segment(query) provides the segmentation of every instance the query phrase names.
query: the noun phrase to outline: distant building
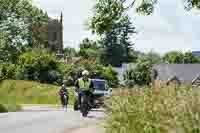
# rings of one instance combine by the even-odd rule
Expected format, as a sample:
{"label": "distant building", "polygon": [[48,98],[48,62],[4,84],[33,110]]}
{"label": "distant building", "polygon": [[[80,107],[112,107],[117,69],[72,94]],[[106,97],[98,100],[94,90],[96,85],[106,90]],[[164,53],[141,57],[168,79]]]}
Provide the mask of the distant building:
{"label": "distant building", "polygon": [[59,54],[63,53],[63,16],[61,12],[60,20],[54,19],[50,19],[47,26],[48,31],[47,35],[48,33],[48,48],[52,51],[57,52],[55,53]]}
{"label": "distant building", "polygon": [[53,52],[54,52],[60,56],[62,53],[63,55],[63,17],[62,12],[60,18],[61,19],[55,19],[49,18],[48,24],[38,25],[37,24],[33,26],[33,30],[34,34],[37,34],[43,43],[38,45],[36,41],[34,47],[42,48],[46,48]]}
{"label": "distant building", "polygon": [[193,51],[192,54],[194,56],[200,56],[200,51]]}
{"label": "distant building", "polygon": [[153,66],[152,77],[154,85],[158,86],[159,87],[171,84],[171,83],[175,83],[181,85],[179,84],[184,84],[196,86],[200,86],[200,64],[158,64],[160,65],[155,65]]}

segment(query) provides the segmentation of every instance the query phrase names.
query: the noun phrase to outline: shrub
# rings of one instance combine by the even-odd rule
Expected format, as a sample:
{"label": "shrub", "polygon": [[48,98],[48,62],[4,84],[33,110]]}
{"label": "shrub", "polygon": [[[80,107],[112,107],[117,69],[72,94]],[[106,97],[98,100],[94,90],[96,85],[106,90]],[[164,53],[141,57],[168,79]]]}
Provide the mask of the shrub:
{"label": "shrub", "polygon": [[118,81],[117,74],[113,69],[111,66],[106,67],[102,65],[96,63],[95,61],[91,60],[82,60],[77,64],[70,66],[66,69],[66,74],[64,79],[65,79],[67,84],[69,85],[73,85],[76,79],[80,77],[81,77],[81,72],[85,69],[89,71],[90,73],[90,78],[98,78],[107,80],[110,86],[116,86],[118,85]]}
{"label": "shrub", "polygon": [[34,51],[27,52],[19,56],[18,63],[19,67],[17,72],[16,75],[17,79],[34,80],[39,81],[45,83],[55,83],[55,82],[59,84],[62,80],[62,74],[63,74],[61,69],[58,69],[61,67],[59,67],[61,63],[59,62],[58,61],[54,55],[46,51],[37,50],[36,52],[36,50]]}
{"label": "shrub", "polygon": [[108,119],[107,120],[106,129],[107,133],[134,133],[132,132],[139,133],[170,133],[174,132],[179,133],[196,133],[200,132],[200,107],[199,109],[200,102],[199,98],[200,96],[200,92],[198,88],[182,87],[177,89],[169,88],[163,88],[158,92],[155,91],[147,87],[148,88],[138,88],[126,90],[116,93],[117,95],[112,97],[112,99],[108,101],[107,106]]}
{"label": "shrub", "polygon": [[0,80],[9,79],[14,79],[16,74],[16,68],[17,66],[13,64],[1,64],[0,67]]}
{"label": "shrub", "polygon": [[8,111],[4,105],[2,104],[0,104],[0,113],[3,113],[8,112]]}
{"label": "shrub", "polygon": [[124,77],[125,77],[125,81],[127,86],[132,87],[135,85],[141,85],[139,86],[145,85],[149,85],[151,81],[151,73],[152,65],[153,65],[151,61],[147,58],[142,58],[138,60],[134,67],[130,68],[126,73]]}

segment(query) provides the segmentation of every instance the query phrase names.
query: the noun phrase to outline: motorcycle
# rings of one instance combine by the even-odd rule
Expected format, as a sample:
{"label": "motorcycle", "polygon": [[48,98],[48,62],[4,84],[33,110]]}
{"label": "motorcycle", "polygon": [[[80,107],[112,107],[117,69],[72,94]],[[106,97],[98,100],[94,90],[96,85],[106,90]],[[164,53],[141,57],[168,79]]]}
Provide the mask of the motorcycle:
{"label": "motorcycle", "polygon": [[91,108],[90,105],[90,96],[89,92],[85,91],[82,93],[81,99],[81,103],[80,110],[82,114],[83,117],[87,117],[88,114]]}
{"label": "motorcycle", "polygon": [[67,109],[68,101],[68,95],[65,91],[63,94],[63,106],[66,110]]}

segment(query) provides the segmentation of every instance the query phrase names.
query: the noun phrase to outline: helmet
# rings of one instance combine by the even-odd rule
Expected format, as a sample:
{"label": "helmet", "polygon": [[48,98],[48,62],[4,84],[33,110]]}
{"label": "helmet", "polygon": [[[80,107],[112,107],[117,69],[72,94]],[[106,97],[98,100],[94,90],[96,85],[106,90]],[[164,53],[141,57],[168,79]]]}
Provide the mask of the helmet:
{"label": "helmet", "polygon": [[88,76],[89,74],[90,73],[86,70],[85,70],[82,72],[82,76]]}

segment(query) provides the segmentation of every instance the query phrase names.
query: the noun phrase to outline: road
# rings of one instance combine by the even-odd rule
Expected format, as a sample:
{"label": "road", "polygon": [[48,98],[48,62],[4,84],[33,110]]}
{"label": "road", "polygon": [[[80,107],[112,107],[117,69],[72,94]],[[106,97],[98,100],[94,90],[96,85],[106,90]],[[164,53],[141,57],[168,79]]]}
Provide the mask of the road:
{"label": "road", "polygon": [[75,112],[72,110],[64,111],[61,109],[49,107],[41,107],[37,106],[39,107],[29,107],[25,108],[23,112],[17,112],[2,114],[0,114],[0,133],[70,133],[74,130],[91,125],[93,125],[99,121],[99,120],[104,118],[104,115],[102,111],[93,111],[89,114],[88,118],[82,118],[79,112]]}

